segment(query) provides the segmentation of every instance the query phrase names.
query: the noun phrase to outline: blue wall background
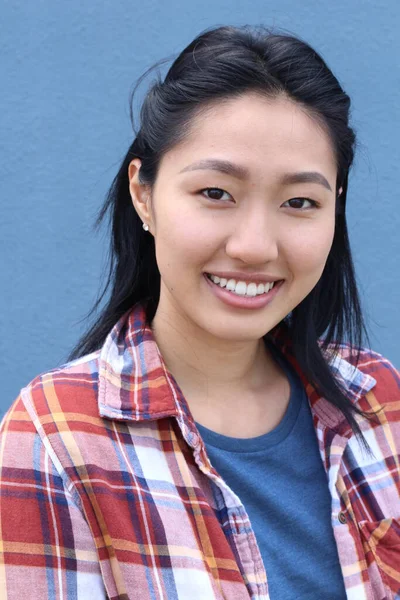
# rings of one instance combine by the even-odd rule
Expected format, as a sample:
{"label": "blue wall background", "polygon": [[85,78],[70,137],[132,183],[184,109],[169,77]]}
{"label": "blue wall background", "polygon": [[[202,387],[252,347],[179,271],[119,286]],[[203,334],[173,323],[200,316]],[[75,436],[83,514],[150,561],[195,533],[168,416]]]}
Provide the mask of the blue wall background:
{"label": "blue wall background", "polygon": [[3,388],[0,400],[0,414],[9,406],[21,388],[36,375],[63,362],[86,325],[80,321],[95,300],[108,246],[103,233],[96,237],[91,230],[94,216],[132,138],[127,106],[130,88],[142,72],[159,59],[176,54],[205,27],[227,24],[266,24],[285,28],[303,37],[320,51],[353,99],[353,124],[359,136],[360,146],[349,190],[349,226],[373,347],[400,366],[399,331],[400,288],[398,262],[400,219],[399,203],[400,43],[400,6],[397,0],[386,0],[384,7],[375,1],[255,0],[246,3],[235,0],[171,0],[167,3],[150,0],[142,3],[124,0],[103,2],[37,0],[31,3],[15,0],[2,4],[1,48],[0,145],[1,217],[0,221],[1,297],[0,371]]}

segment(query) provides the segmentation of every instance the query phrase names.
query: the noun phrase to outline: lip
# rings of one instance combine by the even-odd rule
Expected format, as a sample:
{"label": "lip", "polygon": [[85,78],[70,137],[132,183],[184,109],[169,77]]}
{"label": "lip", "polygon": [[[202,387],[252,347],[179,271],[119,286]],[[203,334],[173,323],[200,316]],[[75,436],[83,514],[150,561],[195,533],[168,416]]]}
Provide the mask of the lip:
{"label": "lip", "polygon": [[212,282],[204,272],[204,279],[214,295],[224,303],[232,307],[246,309],[259,309],[268,305],[275,297],[284,283],[284,280],[276,280],[280,282],[276,284],[267,294],[262,294],[253,297],[247,296],[239,296]]}
{"label": "lip", "polygon": [[284,278],[273,275],[271,275],[264,273],[256,272],[252,273],[248,273],[232,271],[226,272],[216,271],[208,272],[209,274],[217,276],[221,278],[230,279],[235,279],[238,283],[238,281],[242,281],[246,283],[264,283],[280,281]]}

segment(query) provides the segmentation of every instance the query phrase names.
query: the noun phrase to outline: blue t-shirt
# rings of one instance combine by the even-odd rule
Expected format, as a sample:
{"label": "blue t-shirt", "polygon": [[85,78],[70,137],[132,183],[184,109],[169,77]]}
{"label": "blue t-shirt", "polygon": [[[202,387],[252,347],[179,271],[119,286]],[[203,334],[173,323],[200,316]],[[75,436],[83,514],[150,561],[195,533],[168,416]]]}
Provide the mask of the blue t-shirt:
{"label": "blue t-shirt", "polygon": [[276,428],[266,434],[254,438],[244,439],[233,438],[218,434],[197,423],[199,431],[203,438],[212,465],[241,500],[247,511],[259,546],[266,570],[271,600],[346,600],[346,594],[331,522],[331,499],[326,475],[319,452],[309,404],[302,383],[287,361],[271,346],[273,356],[287,375],[291,390],[288,408],[283,418]]}

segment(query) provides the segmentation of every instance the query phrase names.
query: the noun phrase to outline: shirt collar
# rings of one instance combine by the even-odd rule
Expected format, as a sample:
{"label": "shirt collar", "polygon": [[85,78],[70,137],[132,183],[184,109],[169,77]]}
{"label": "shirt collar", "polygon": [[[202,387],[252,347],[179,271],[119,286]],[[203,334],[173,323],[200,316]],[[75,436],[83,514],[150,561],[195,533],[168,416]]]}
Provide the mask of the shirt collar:
{"label": "shirt collar", "polygon": [[[307,394],[311,409],[314,415],[322,424],[343,437],[350,437],[353,433],[352,429],[341,411],[319,394],[315,388],[307,379],[294,355],[292,344],[286,325],[281,325],[274,329],[271,335],[273,341],[285,356],[299,376],[303,384]],[[336,348],[332,344],[327,349],[322,351],[336,380],[344,394],[353,404],[357,404],[360,399],[376,385],[376,381],[374,377],[352,365],[351,346],[345,343]]]}
{"label": "shirt collar", "polygon": [[[113,419],[139,421],[154,420],[174,416],[180,418],[191,417],[189,408],[173,376],[168,372],[146,319],[144,307],[138,303],[122,316],[108,335],[99,355],[99,372],[98,405],[101,416]],[[278,326],[269,336],[290,362],[302,380],[313,412],[324,425],[347,437],[351,435],[351,431],[341,412],[330,403],[319,395],[303,374],[292,352],[290,339],[284,326]],[[349,346],[343,345],[336,354],[329,359],[330,366],[347,397],[355,403],[376,384],[376,380],[368,374],[362,372],[348,361],[350,350]]]}

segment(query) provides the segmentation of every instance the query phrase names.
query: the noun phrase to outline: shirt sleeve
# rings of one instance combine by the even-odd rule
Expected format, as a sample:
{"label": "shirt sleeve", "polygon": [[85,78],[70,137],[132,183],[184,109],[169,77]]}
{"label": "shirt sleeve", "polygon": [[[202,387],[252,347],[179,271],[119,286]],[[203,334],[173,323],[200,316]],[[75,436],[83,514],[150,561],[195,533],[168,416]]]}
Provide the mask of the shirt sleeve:
{"label": "shirt sleeve", "polygon": [[20,395],[4,416],[0,426],[0,597],[9,600],[65,600],[71,598],[79,600],[107,599],[95,545],[89,526],[79,505],[79,499],[74,496],[74,490],[60,467],[57,469],[40,437]]}

